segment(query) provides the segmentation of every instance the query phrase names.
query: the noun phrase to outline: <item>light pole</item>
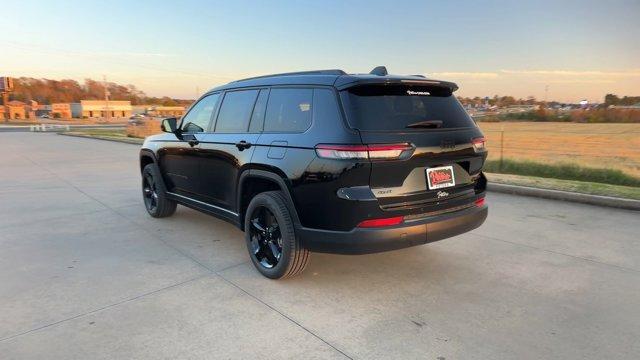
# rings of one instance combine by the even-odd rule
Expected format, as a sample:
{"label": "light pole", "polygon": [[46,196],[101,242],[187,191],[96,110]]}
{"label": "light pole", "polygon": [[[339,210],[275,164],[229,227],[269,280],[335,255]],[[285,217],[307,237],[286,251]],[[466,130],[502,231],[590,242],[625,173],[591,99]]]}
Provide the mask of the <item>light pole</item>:
{"label": "light pole", "polygon": [[103,75],[103,83],[105,99],[106,109],[106,121],[109,122],[110,118],[109,96],[109,92],[107,86],[106,75]]}

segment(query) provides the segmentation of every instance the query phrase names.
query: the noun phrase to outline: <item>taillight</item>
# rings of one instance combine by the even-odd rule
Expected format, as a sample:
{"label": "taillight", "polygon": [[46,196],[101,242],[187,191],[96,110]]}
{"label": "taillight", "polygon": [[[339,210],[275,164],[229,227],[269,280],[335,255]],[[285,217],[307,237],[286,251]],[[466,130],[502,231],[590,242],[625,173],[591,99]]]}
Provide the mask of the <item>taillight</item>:
{"label": "taillight", "polygon": [[325,145],[321,144],[316,146],[316,152],[318,156],[323,158],[340,159],[364,159],[368,158],[368,152],[367,146],[363,145]]}
{"label": "taillight", "polygon": [[485,151],[486,141],[485,137],[476,137],[478,138],[473,138],[471,141],[475,151]]}
{"label": "taillight", "polygon": [[414,148],[410,143],[403,143],[399,144],[380,144],[358,145],[342,145],[320,144],[315,147],[318,157],[334,159],[360,159],[383,160],[388,160],[397,159],[410,151],[412,152]]}
{"label": "taillight", "polygon": [[400,224],[404,221],[403,216],[398,216],[396,217],[366,220],[359,223],[357,227],[364,228],[373,228],[391,226]]}
{"label": "taillight", "polygon": [[474,204],[478,207],[482,207],[485,203],[485,198],[483,197],[481,198],[480,198],[474,201]]}

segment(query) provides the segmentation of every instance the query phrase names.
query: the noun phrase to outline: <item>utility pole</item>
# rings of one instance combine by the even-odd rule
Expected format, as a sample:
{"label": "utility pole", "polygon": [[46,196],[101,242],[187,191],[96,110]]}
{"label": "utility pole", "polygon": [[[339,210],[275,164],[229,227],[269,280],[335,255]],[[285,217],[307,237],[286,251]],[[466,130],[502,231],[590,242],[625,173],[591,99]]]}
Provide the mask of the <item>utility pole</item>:
{"label": "utility pole", "polygon": [[10,112],[8,104],[9,100],[9,94],[13,89],[13,79],[9,77],[0,77],[0,91],[2,98],[4,108],[4,112],[5,122],[8,122],[10,117]]}
{"label": "utility pole", "polygon": [[547,104],[547,97],[548,93],[549,85],[545,85],[545,96],[544,98],[545,108]]}
{"label": "utility pole", "polygon": [[5,122],[8,122],[9,120],[10,112],[9,114],[8,101],[8,91],[3,91],[2,94],[3,103],[4,107],[4,118]]}
{"label": "utility pole", "polygon": [[104,119],[108,122],[110,119],[110,112],[109,99],[109,95],[110,95],[108,90],[107,85],[106,75],[103,75],[103,82],[104,92],[106,107],[106,119]]}

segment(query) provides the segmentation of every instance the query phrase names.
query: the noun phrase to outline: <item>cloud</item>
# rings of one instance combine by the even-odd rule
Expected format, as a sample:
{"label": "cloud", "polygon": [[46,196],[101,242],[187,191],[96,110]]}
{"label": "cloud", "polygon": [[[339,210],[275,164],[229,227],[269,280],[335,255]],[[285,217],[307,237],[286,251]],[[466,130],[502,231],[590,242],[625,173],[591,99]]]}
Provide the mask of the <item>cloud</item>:
{"label": "cloud", "polygon": [[154,58],[159,58],[174,57],[178,55],[174,54],[156,53],[133,52],[84,52],[83,55],[97,57],[103,56],[126,57],[133,57]]}
{"label": "cloud", "polygon": [[600,71],[594,70],[584,71],[562,70],[500,70],[500,73],[510,75],[525,75],[546,76],[544,75],[567,77],[636,77],[640,76],[640,70],[634,69],[635,70],[612,71]]}
{"label": "cloud", "polygon": [[436,77],[451,78],[456,78],[479,79],[492,79],[497,78],[500,74],[493,72],[438,72],[434,73],[428,74]]}
{"label": "cloud", "polygon": [[581,78],[583,82],[594,81],[603,81],[602,79],[609,79],[612,81],[616,78],[640,77],[640,69],[621,70],[613,71],[589,70],[584,71],[568,70],[521,70],[503,69],[496,72],[469,72],[451,71],[431,73],[429,75],[445,78],[472,79],[476,80],[504,78],[512,76],[547,77],[555,77],[560,78],[559,81],[567,81],[568,78]]}
{"label": "cloud", "polygon": [[541,84],[615,84],[616,82],[615,80],[607,79],[550,79],[546,80],[537,80],[534,82]]}

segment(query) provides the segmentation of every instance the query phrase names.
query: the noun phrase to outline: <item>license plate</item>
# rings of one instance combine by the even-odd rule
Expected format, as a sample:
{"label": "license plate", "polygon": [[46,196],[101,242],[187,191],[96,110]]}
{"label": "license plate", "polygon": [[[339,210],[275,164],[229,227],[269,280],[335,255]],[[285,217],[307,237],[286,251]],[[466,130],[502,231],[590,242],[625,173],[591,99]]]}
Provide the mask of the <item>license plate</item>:
{"label": "license plate", "polygon": [[444,167],[428,168],[426,170],[428,188],[431,190],[445,188],[455,186],[455,180],[454,175],[453,166],[442,166]]}

